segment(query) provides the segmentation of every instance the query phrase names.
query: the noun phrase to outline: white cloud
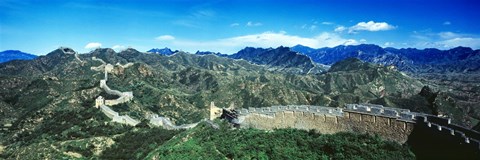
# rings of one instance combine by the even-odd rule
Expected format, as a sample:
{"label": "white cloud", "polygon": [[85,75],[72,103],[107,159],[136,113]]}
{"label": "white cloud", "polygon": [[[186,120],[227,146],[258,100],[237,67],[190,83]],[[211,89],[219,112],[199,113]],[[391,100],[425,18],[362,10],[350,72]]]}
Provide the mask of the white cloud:
{"label": "white cloud", "polygon": [[94,49],[99,48],[103,45],[101,43],[95,42],[91,42],[89,43],[83,48],[88,49]]}
{"label": "white cloud", "polygon": [[320,24],[327,25],[333,25],[335,23],[331,22],[323,22]]}
{"label": "white cloud", "polygon": [[371,21],[367,22],[360,22],[355,25],[351,27],[349,27],[349,33],[353,33],[357,31],[371,31],[373,32],[378,31],[382,31],[395,29],[395,27],[385,22],[378,22]]}
{"label": "white cloud", "polygon": [[303,29],[307,28],[307,24],[305,24],[300,27]]}
{"label": "white cloud", "polygon": [[358,44],[357,40],[351,39],[345,39],[336,34],[324,32],[314,37],[302,37],[294,35],[290,35],[283,31],[279,32],[264,32],[259,34],[255,34],[233,37],[208,41],[179,40],[171,41],[169,45],[176,48],[182,48],[189,52],[193,52],[197,50],[206,50],[228,54],[234,53],[247,46],[256,47],[262,47],[266,48],[268,47],[289,46],[293,46],[299,44],[309,46],[314,48],[327,47],[333,47],[339,45],[351,45]]}
{"label": "white cloud", "polygon": [[170,35],[161,35],[163,36],[159,36],[155,38],[156,40],[163,41],[168,41],[173,40],[176,38]]}
{"label": "white cloud", "polygon": [[216,11],[210,10],[200,10],[193,12],[192,15],[194,18],[207,18],[214,17],[216,13],[214,12]]}
{"label": "white cloud", "polygon": [[301,29],[307,29],[311,31],[314,31],[317,27],[317,25],[309,25],[305,24],[301,26]]}
{"label": "white cloud", "polygon": [[383,47],[390,47],[394,45],[396,43],[390,42],[385,42],[383,45]]}
{"label": "white cloud", "polygon": [[454,38],[437,42],[436,45],[445,48],[452,48],[460,46],[469,47],[476,49],[480,48],[480,38],[476,38],[467,37],[463,38]]}
{"label": "white cloud", "polygon": [[115,45],[111,47],[113,48],[112,49],[118,52],[119,51],[121,51],[127,49],[127,47],[122,45]]}
{"label": "white cloud", "polygon": [[450,32],[441,32],[437,34],[441,37],[439,38],[448,39],[461,37],[461,35],[456,33]]}
{"label": "white cloud", "polygon": [[451,22],[450,21],[446,21],[442,24],[445,25],[451,25]]}
{"label": "white cloud", "polygon": [[469,47],[475,49],[479,49],[480,47],[480,36],[476,35],[460,33],[456,33],[448,31],[444,32],[435,33],[428,31],[426,32],[414,32],[414,35],[411,36],[417,40],[417,41],[410,45],[409,47],[426,48],[433,48],[448,49],[460,46]]}
{"label": "white cloud", "polygon": [[347,29],[347,28],[343,26],[340,26],[336,27],[334,31],[337,32],[342,32]]}
{"label": "white cloud", "polygon": [[199,25],[199,23],[193,20],[189,19],[180,19],[172,21],[172,24],[185,27],[194,28],[200,28]]}
{"label": "white cloud", "polygon": [[241,25],[238,23],[234,23],[230,24],[230,27],[235,27]]}
{"label": "white cloud", "polygon": [[258,26],[262,26],[263,24],[259,22],[254,22],[250,21],[248,22],[247,22],[246,26],[253,27]]}

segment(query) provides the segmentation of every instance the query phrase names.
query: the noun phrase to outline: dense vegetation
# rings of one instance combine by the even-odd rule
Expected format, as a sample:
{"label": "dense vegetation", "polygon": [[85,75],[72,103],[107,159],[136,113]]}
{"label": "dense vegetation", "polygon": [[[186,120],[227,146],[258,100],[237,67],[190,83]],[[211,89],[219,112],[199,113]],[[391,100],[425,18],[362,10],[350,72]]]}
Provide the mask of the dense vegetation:
{"label": "dense vegetation", "polygon": [[151,129],[146,128],[127,132],[121,136],[114,139],[116,142],[115,144],[103,152],[99,159],[140,159],[144,158],[150,151],[161,145],[166,141],[170,139],[175,135],[181,131],[166,130],[159,128],[153,128]]}
{"label": "dense vegetation", "polygon": [[326,134],[319,134],[314,131],[308,131],[292,129],[280,129],[271,131],[267,131],[254,129],[234,129],[224,126],[217,130],[205,125],[183,133],[168,142],[149,155],[148,158],[169,159],[270,159],[400,159],[415,159],[413,153],[409,151],[408,147],[402,146],[396,143],[382,140],[377,136],[373,136],[364,134],[346,133],[339,133],[330,135]]}

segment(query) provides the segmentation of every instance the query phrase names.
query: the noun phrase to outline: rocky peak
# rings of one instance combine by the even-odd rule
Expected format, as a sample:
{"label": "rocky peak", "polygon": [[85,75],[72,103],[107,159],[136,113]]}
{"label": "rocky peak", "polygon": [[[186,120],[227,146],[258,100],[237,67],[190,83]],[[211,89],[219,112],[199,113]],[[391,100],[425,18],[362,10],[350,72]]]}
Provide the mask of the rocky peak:
{"label": "rocky peak", "polygon": [[369,64],[361,61],[360,59],[354,58],[349,58],[344,60],[343,60],[336,63],[332,65],[329,71],[329,72],[346,71],[356,70],[361,69],[365,69],[369,67]]}
{"label": "rocky peak", "polygon": [[176,52],[174,52],[169,48],[166,47],[162,49],[156,48],[151,49],[146,52],[152,53],[155,53],[163,55],[171,55],[175,53]]}
{"label": "rocky peak", "polygon": [[114,50],[110,48],[98,48],[96,49],[91,52],[92,54],[99,53],[103,53],[114,54],[116,53],[115,50]]}
{"label": "rocky peak", "polygon": [[61,47],[60,50],[62,50],[64,54],[76,54],[77,52],[70,48],[66,47]]}
{"label": "rocky peak", "polygon": [[66,47],[61,47],[47,54],[48,57],[56,56],[69,55],[73,55],[77,53],[76,51],[70,48]]}

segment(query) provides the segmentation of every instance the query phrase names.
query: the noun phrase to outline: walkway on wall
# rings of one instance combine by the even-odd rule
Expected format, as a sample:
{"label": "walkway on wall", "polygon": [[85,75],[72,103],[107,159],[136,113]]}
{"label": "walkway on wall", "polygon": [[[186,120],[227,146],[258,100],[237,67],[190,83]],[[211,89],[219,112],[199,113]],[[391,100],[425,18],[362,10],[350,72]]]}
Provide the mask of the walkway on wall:
{"label": "walkway on wall", "polygon": [[[140,123],[140,121],[134,119],[127,115],[123,115],[121,116],[116,112],[109,107],[107,106],[111,106],[123,103],[125,103],[133,99],[133,93],[131,92],[121,92],[117,90],[110,89],[106,83],[108,79],[108,72],[110,72],[113,70],[113,66],[110,64],[105,63],[103,60],[92,57],[92,60],[101,61],[102,65],[95,67],[91,67],[92,70],[99,71],[103,68],[105,73],[105,78],[100,81],[100,86],[106,93],[119,96],[119,98],[111,100],[104,100],[104,102],[102,98],[102,103],[100,107],[102,111],[107,117],[111,118],[113,122],[116,122],[129,125],[134,126]],[[125,65],[116,64],[119,66],[122,67],[129,67],[133,65],[134,64],[129,63]]]}

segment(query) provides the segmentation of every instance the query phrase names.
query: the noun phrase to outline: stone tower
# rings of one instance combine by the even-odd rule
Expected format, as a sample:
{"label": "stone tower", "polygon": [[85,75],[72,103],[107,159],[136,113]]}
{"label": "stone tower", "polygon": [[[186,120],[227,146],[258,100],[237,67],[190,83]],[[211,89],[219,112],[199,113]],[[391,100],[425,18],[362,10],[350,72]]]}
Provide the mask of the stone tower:
{"label": "stone tower", "polygon": [[214,120],[216,118],[220,117],[222,113],[223,109],[221,108],[216,107],[213,101],[210,104],[210,120]]}
{"label": "stone tower", "polygon": [[96,98],[95,104],[95,108],[99,108],[100,106],[104,105],[105,100],[104,99],[102,96],[100,96]]}

